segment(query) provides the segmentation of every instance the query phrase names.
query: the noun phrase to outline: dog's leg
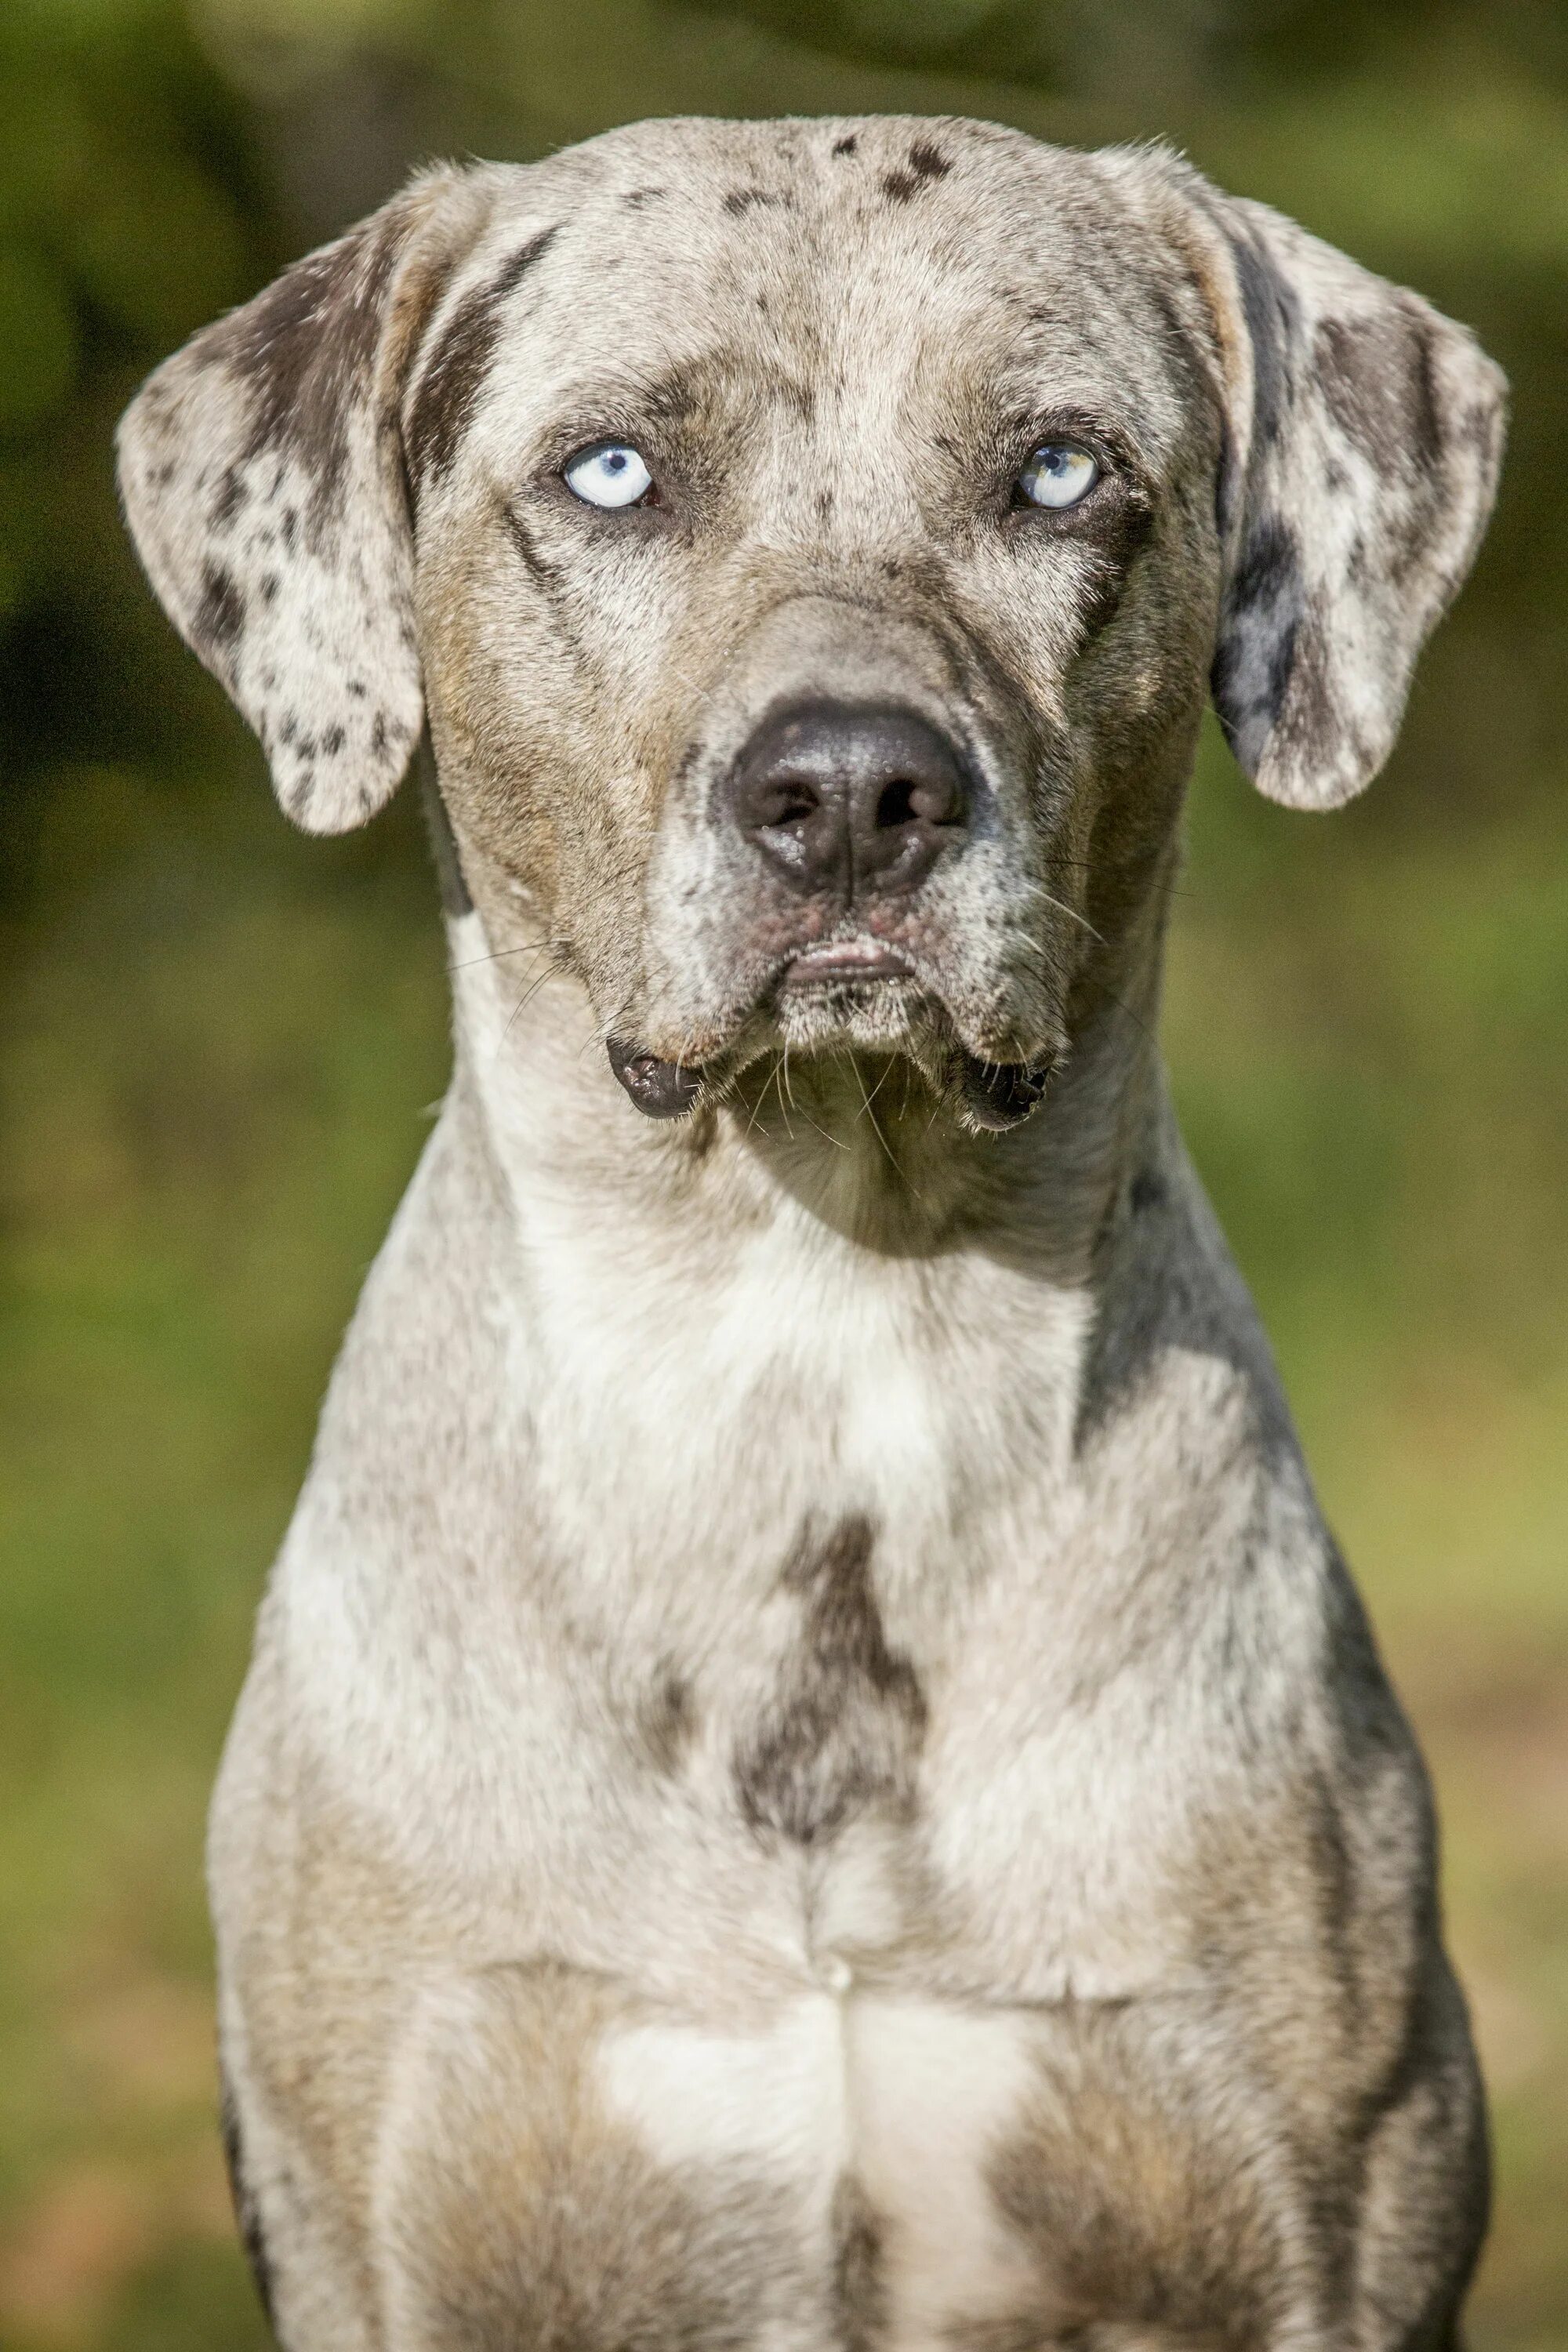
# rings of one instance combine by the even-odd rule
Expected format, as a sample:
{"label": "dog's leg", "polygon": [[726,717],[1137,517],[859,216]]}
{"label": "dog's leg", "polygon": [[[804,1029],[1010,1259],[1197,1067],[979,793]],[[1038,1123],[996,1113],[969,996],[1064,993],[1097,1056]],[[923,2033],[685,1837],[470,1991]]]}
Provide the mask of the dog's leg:
{"label": "dog's leg", "polygon": [[1483,2095],[1458,1986],[1443,1955],[1434,1951],[1427,1980],[1412,2013],[1405,2049],[1378,2106],[1366,2144],[1357,2266],[1358,2352],[1460,2352],[1460,2307],[1477,2262],[1489,2211],[1489,2164]]}
{"label": "dog's leg", "polygon": [[244,2130],[240,2119],[238,2101],[227,2068],[220,2067],[221,2097],[220,2111],[221,2137],[236,2219],[240,2239],[266,2317],[276,2334],[277,2323],[272,2264],[264,2224],[247,2167]]}
{"label": "dog's leg", "polygon": [[805,1998],[744,2032],[712,2032],[604,1978],[552,1965],[494,1968],[429,1988],[405,2033],[384,2107],[372,2220],[385,2352],[840,2352],[843,2339],[837,2288],[847,2227],[839,2169],[837,2021],[831,2000]]}

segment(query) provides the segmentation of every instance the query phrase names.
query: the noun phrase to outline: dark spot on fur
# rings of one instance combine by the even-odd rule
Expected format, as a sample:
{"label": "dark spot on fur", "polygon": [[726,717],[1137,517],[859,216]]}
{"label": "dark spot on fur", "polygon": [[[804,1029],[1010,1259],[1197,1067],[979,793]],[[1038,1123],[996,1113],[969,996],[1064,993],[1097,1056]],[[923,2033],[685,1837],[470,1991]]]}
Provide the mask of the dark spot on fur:
{"label": "dark spot on fur", "polygon": [[356,699],[364,699],[368,691],[365,681],[357,678],[347,681],[346,691],[351,698]]}
{"label": "dark spot on fur", "polygon": [[552,227],[540,233],[513,255],[489,282],[470,291],[457,306],[423,370],[407,414],[405,445],[411,477],[416,488],[448,471],[470,420],[499,337],[501,307],[529,269],[545,254],[558,232]]}
{"label": "dark spot on fur", "polygon": [[[466,883],[454,828],[440,792],[432,746],[427,730],[422,735],[417,759],[420,796],[436,866],[443,913],[450,919],[460,919],[472,911],[473,902]],[[378,713],[384,734],[385,725]]]}
{"label": "dark spot on fur", "polygon": [[275,572],[270,572],[264,575],[259,583],[259,590],[263,602],[269,604],[275,602],[280,587],[279,575]]}
{"label": "dark spot on fur", "polygon": [[235,317],[208,331],[195,347],[196,353],[231,371],[246,384],[250,403],[247,436],[237,463],[242,466],[266,452],[287,452],[297,457],[312,477],[312,514],[318,518],[333,509],[346,460],[346,419],[353,396],[364,392],[383,320],[384,298],[402,247],[402,222],[395,217],[359,227],[324,251],[295,265]]}
{"label": "dark spot on fur", "polygon": [[690,1742],[696,1727],[690,1687],[683,1678],[668,1668],[660,1673],[640,1700],[635,1712],[640,1748],[657,1770],[668,1777],[676,1772]]}
{"label": "dark spot on fur", "polygon": [[730,354],[720,354],[710,365],[697,363],[674,368],[647,389],[641,404],[650,418],[667,426],[683,425],[697,416],[711,395],[710,388],[715,378],[721,383],[731,370]]}
{"label": "dark spot on fur", "polygon": [[924,183],[915,175],[906,171],[897,169],[880,175],[880,185],[890,201],[900,203],[908,202],[920,193]]}
{"label": "dark spot on fur", "polygon": [[510,540],[536,585],[551,602],[558,626],[578,659],[584,657],[583,642],[572,607],[567,583],[559,567],[543,553],[521,517],[510,507],[504,509],[503,521]]}
{"label": "dark spot on fur", "polygon": [[1253,351],[1255,443],[1259,448],[1273,446],[1284,429],[1290,394],[1295,351],[1300,338],[1300,304],[1294,291],[1249,236],[1227,232],[1236,265],[1244,313]]}
{"label": "dark spot on fur", "polygon": [[369,736],[369,743],[372,753],[379,759],[384,752],[387,747],[388,736],[387,718],[384,710],[378,710],[373,720]]}
{"label": "dark spot on fur", "polygon": [[276,2328],[273,2272],[257,2203],[246,2173],[244,2149],[237,2102],[228,2077],[220,2071],[221,2093],[220,2128],[231,2196],[238,2231],[268,2326]]}
{"label": "dark spot on fur", "polygon": [[820,519],[826,521],[833,515],[835,505],[835,495],[831,488],[826,488],[818,491],[816,498],[817,511]]}
{"label": "dark spot on fur", "polygon": [[1320,383],[1333,420],[1346,437],[1384,475],[1405,478],[1437,467],[1445,451],[1442,419],[1433,365],[1431,331],[1425,318],[1410,305],[1394,301],[1366,317],[1352,320],[1325,319],[1319,324],[1314,343],[1314,359]]}
{"label": "dark spot on fur", "polygon": [[724,212],[739,217],[752,207],[770,207],[791,208],[794,199],[785,193],[770,191],[754,184],[727,192],[722,201]]}
{"label": "dark spot on fur", "polygon": [[754,1830],[772,1831],[805,1844],[835,1833],[849,1818],[874,1804],[903,1812],[911,1801],[913,1765],[925,1726],[926,1703],[910,1664],[887,1645],[869,1569],[875,1537],[869,1521],[858,1516],[844,1519],[823,1542],[805,1537],[782,1575],[783,1589],[801,1602],[802,1622],[793,1654],[785,1660],[776,1697],[735,1758],[735,1780],[742,1815]]}
{"label": "dark spot on fur", "polygon": [[1131,1207],[1135,1213],[1142,1213],[1163,1205],[1167,1198],[1167,1188],[1163,1177],[1152,1170],[1139,1171],[1133,1180],[1129,1193]]}
{"label": "dark spot on fur", "polygon": [[834,157],[852,157],[858,151],[858,134],[850,133],[841,137],[833,143],[831,152]]}
{"label": "dark spot on fur", "polygon": [[279,533],[285,551],[292,552],[296,543],[298,529],[298,518],[296,509],[287,507],[282,513],[279,524]]}
{"label": "dark spot on fur", "polygon": [[629,209],[640,209],[650,203],[663,198],[667,192],[662,186],[646,186],[626,192],[621,201]]}
{"label": "dark spot on fur", "polygon": [[1272,643],[1267,667],[1267,682],[1259,708],[1276,723],[1283,709],[1295,664],[1297,645],[1300,631],[1300,616],[1292,615],[1282,622]]}
{"label": "dark spot on fur", "polygon": [[884,2271],[883,2232],[879,2219],[858,2183],[849,2177],[841,2179],[835,2190],[831,2222],[835,2249],[834,2290],[835,2342],[846,2352],[873,2352],[885,2342],[888,2314]]}
{"label": "dark spot on fur", "polygon": [[1102,633],[1120,609],[1134,564],[1152,537],[1154,520],[1149,503],[1120,477],[1111,476],[1084,507],[1038,519],[1055,538],[1079,540],[1093,555],[1079,614],[1079,625],[1086,642]]}
{"label": "dark spot on fur", "polygon": [[333,724],[324,729],[321,740],[321,750],[324,756],[334,757],[341,753],[346,741],[346,732],[342,725]]}
{"label": "dark spot on fur", "polygon": [[230,523],[246,502],[247,492],[238,467],[231,465],[226,470],[211,512],[211,522],[215,529],[224,529]]}
{"label": "dark spot on fur", "polygon": [[1310,612],[1291,633],[1288,675],[1280,692],[1279,723],[1282,735],[1306,771],[1330,766],[1347,730],[1332,685],[1322,617]]}
{"label": "dark spot on fur", "polygon": [[204,566],[202,593],[191,623],[191,635],[197,650],[209,656],[221,652],[232,645],[243,631],[246,615],[246,601],[231,572],[222,567],[209,563]]}
{"label": "dark spot on fur", "polygon": [[176,468],[174,460],[165,460],[152,469],[151,478],[156,487],[167,487],[174,478]]}
{"label": "dark spot on fur", "polygon": [[928,181],[944,178],[952,169],[951,160],[928,141],[916,141],[908,152],[908,163],[910,170],[918,178]]}
{"label": "dark spot on fur", "polygon": [[1300,578],[1300,554],[1294,534],[1280,517],[1268,513],[1258,520],[1248,536],[1230,587],[1237,606],[1247,608],[1288,598],[1299,585]]}
{"label": "dark spot on fur", "polygon": [[527,569],[538,583],[554,599],[561,593],[563,583],[561,569],[540,550],[531,532],[515,510],[509,507],[504,513],[504,524],[510,539]]}
{"label": "dark spot on fur", "polygon": [[1227,739],[1234,741],[1247,721],[1261,715],[1270,726],[1278,719],[1289,681],[1304,600],[1304,588],[1297,541],[1283,519],[1269,512],[1254,523],[1225,599],[1224,619],[1210,680],[1215,709]]}
{"label": "dark spot on fur", "polygon": [[1222,546],[1226,545],[1241,489],[1234,434],[1227,419],[1222,415],[1219,422],[1219,451],[1215,487],[1215,516],[1216,534]]}

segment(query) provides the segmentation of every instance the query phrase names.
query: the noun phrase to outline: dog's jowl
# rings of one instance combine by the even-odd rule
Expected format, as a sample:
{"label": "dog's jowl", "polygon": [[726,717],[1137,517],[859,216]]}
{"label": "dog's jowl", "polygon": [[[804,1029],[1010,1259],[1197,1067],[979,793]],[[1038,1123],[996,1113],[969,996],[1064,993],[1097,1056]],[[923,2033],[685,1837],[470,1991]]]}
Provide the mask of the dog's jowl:
{"label": "dog's jowl", "polygon": [[1259,1329],[1175,1134],[1152,1038],[1184,788],[1206,699],[1262,790],[1301,809],[1344,800],[1386,757],[1418,646],[1463,579],[1489,507],[1501,440],[1502,383],[1462,328],[1158,150],[1071,155],[983,123],[891,120],[642,125],[527,167],[437,170],[166,362],[122,427],[123,498],[155,590],[260,735],[288,814],[318,833],[368,819],[428,740],[458,1020],[452,1090],[344,1344],[223,1769],[211,1839],[231,2142],[249,2240],[289,2352],[1314,2352],[1451,2347],[1486,2210],[1485,2126],[1463,2004],[1438,1939],[1432,1814],[1421,1766],[1309,1485]]}

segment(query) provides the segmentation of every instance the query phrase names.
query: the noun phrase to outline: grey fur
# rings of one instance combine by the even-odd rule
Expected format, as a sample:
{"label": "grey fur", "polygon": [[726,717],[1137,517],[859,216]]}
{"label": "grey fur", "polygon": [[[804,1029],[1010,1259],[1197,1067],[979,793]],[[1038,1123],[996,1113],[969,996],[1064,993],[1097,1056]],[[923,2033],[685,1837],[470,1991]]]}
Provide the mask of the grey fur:
{"label": "grey fur", "polygon": [[[260,732],[289,814],[323,831],[359,822],[395,788],[427,713],[458,1022],[452,1091],[344,1343],[223,1768],[210,1847],[237,2195],[289,2352],[1165,2352],[1449,2347],[1486,2215],[1485,2126],[1462,2002],[1439,1943],[1433,1814],[1420,1763],[1308,1482],[1261,1333],[1174,1131],[1151,1035],[1183,792],[1209,674],[1237,756],[1279,798],[1328,806],[1385,756],[1417,646],[1463,575],[1492,497],[1501,382],[1462,330],[1157,150],[1070,156],[984,123],[643,124],[529,168],[437,173],[165,364],[122,427],[125,506],[158,593]],[[724,781],[764,718],[799,697],[909,709],[962,747],[969,805],[918,888],[840,908],[791,888],[725,818]],[[595,515],[561,481],[573,448],[618,434],[652,454],[660,504]],[[1105,470],[1081,510],[1015,512],[1008,487],[1036,441],[1084,438]],[[795,958],[850,948],[892,958],[906,976],[790,986]],[[615,1083],[605,1040],[657,1107],[690,1115],[647,1124]]]}

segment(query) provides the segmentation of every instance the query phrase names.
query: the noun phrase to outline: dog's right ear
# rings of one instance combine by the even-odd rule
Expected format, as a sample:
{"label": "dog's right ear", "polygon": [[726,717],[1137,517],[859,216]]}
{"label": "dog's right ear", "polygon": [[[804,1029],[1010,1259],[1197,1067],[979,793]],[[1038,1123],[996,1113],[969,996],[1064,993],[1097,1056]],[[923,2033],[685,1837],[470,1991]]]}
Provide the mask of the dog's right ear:
{"label": "dog's right ear", "polygon": [[362,824],[388,799],[407,768],[421,730],[423,697],[412,610],[413,552],[398,415],[403,378],[421,330],[452,270],[483,226],[491,198],[485,173],[428,173],[357,228],[291,268],[260,295],[198,335],[151,376],[122,419],[118,438],[120,487],[130,529],[153,586],[183,636],[227,690],[263,743],[284,810],[309,832],[332,835]]}

